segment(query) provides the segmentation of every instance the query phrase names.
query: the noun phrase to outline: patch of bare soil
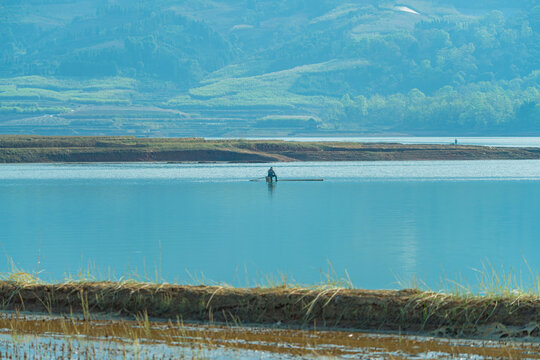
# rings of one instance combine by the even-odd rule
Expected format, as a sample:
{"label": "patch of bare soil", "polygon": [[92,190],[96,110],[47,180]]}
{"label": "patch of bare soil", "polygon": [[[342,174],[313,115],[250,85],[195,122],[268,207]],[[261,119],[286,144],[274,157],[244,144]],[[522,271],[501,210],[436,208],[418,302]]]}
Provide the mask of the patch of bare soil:
{"label": "patch of bare soil", "polygon": [[298,151],[294,150],[290,151],[285,150],[280,153],[298,161],[402,161],[425,160],[501,160],[524,159],[540,159],[540,149],[530,148],[503,148],[476,146],[430,145],[375,144],[366,144],[352,143],[350,144],[335,144],[327,147],[322,151],[316,151],[306,150]]}

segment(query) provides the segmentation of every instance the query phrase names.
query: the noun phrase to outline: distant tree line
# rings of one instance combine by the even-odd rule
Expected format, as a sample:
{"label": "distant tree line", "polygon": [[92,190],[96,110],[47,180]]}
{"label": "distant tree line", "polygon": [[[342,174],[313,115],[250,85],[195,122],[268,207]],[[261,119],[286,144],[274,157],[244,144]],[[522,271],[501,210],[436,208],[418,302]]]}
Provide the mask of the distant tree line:
{"label": "distant tree line", "polygon": [[530,86],[531,83],[538,81],[540,71],[536,71],[532,76],[524,80],[502,81],[498,83],[484,82],[457,87],[446,86],[428,96],[416,88],[406,93],[397,93],[385,96],[379,95],[366,96],[360,95],[351,98],[348,94],[342,97],[341,105],[326,115],[333,118],[336,124],[347,125],[357,128],[368,128],[376,126],[384,126],[395,129],[438,130],[468,130],[480,132],[486,130],[511,130],[522,131],[529,130],[540,131],[540,92],[537,86]]}

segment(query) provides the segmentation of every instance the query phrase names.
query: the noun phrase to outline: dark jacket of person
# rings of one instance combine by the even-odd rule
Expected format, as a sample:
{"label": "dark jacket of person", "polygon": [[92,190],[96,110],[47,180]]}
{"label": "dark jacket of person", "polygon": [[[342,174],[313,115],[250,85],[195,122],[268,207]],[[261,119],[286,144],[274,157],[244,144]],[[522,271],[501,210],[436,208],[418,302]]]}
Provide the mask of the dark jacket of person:
{"label": "dark jacket of person", "polygon": [[269,169],[268,172],[268,177],[274,178],[278,178],[277,177],[273,169]]}

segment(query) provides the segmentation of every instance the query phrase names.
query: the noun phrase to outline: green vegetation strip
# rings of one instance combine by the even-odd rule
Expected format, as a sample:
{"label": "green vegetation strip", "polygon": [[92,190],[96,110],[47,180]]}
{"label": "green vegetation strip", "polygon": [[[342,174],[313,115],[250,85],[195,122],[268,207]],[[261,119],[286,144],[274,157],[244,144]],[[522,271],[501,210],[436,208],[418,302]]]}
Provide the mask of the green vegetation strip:
{"label": "green vegetation strip", "polygon": [[133,162],[156,161],[191,162],[274,162],[299,161],[342,161],[427,160],[476,160],[499,159],[540,159],[540,148],[503,148],[479,146],[445,145],[372,144],[336,142],[292,142],[276,140],[205,140],[201,138],[140,138],[127,136],[115,137],[67,137],[45,136],[7,136],[0,136],[0,163],[63,162]]}
{"label": "green vegetation strip", "polygon": [[95,313],[136,317],[142,314],[156,318],[190,321],[217,322],[240,324],[256,324],[356,329],[361,330],[421,332],[444,336],[517,337],[540,337],[540,297],[535,294],[519,293],[483,296],[446,294],[416,290],[358,290],[329,285],[307,288],[292,288],[285,286],[266,288],[235,288],[223,286],[188,286],[127,282],[70,282],[49,284],[18,279],[12,280],[0,281],[0,296],[2,310],[45,312],[52,314],[82,313],[87,320]]}

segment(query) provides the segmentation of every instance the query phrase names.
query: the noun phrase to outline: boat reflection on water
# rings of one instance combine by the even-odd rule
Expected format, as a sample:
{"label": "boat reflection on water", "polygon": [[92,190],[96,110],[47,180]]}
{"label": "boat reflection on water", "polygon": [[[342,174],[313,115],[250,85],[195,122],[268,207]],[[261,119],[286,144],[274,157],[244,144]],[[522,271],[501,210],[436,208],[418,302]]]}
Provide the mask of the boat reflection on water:
{"label": "boat reflection on water", "polygon": [[[278,180],[273,180],[273,178],[266,175],[265,179],[267,183],[268,187],[269,194],[272,195],[277,184]],[[324,181],[324,179],[319,179],[321,178],[315,179],[310,179],[312,178],[308,179],[284,179],[280,180],[281,182],[285,181],[286,182],[300,182],[304,181],[311,182],[315,181],[317,182]],[[259,179],[255,179],[253,180],[249,180],[252,181],[256,181]]]}
{"label": "boat reflection on water", "polygon": [[268,183],[267,181],[268,191],[269,195],[272,196],[277,186],[277,182],[269,181]]}

